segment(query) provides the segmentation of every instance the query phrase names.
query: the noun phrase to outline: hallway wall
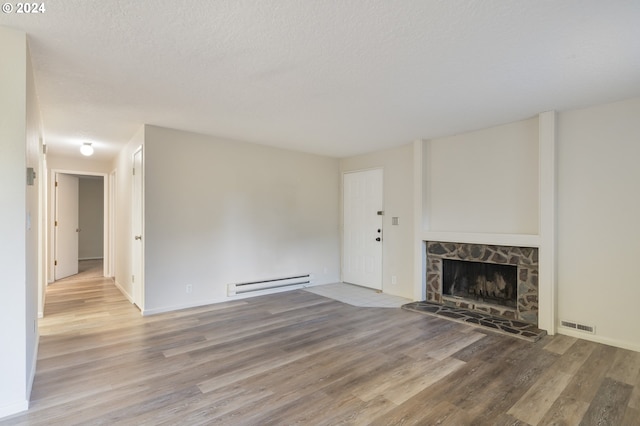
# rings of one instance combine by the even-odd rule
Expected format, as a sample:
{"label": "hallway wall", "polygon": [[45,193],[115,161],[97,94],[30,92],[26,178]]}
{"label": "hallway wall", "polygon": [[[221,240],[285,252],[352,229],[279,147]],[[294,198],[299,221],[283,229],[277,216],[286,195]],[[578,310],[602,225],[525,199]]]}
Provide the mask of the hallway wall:
{"label": "hallway wall", "polygon": [[104,252],[104,181],[102,177],[93,177],[81,176],[79,179],[79,227],[80,229],[78,241],[78,254],[79,260],[88,259],[98,259],[103,258]]}
{"label": "hallway wall", "polygon": [[34,376],[38,342],[37,319],[39,265],[39,223],[41,178],[37,173],[32,185],[28,185],[25,177],[28,166],[39,172],[42,159],[42,130],[26,36],[23,32],[0,28],[0,104],[0,190],[2,194],[0,198],[0,268],[3,273],[2,296],[0,300],[0,410],[0,417],[26,410]]}

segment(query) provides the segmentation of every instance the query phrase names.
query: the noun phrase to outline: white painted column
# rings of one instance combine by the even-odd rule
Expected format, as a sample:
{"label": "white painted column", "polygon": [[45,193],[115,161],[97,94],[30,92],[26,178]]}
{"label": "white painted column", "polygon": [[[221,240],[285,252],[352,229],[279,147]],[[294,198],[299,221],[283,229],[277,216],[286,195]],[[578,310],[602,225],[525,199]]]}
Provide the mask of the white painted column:
{"label": "white painted column", "polygon": [[557,300],[556,279],[556,231],[555,227],[556,219],[556,115],[555,111],[539,113],[539,253],[539,328],[546,330],[548,334],[555,334],[556,328]]}
{"label": "white painted column", "polygon": [[422,238],[425,223],[424,219],[423,182],[423,150],[424,142],[420,140],[413,141],[414,189],[414,262],[414,282],[413,299],[421,301],[426,299],[426,279],[425,274],[426,258],[425,245]]}

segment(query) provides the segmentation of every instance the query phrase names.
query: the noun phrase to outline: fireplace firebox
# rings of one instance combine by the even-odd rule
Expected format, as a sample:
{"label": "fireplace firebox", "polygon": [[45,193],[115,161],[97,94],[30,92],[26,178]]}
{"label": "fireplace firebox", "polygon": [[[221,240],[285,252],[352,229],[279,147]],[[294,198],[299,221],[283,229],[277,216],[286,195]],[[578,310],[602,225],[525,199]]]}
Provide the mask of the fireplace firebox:
{"label": "fireplace firebox", "polygon": [[450,259],[443,259],[442,286],[443,295],[456,297],[516,308],[517,292],[517,267],[513,265],[504,265],[482,262],[475,262]]}

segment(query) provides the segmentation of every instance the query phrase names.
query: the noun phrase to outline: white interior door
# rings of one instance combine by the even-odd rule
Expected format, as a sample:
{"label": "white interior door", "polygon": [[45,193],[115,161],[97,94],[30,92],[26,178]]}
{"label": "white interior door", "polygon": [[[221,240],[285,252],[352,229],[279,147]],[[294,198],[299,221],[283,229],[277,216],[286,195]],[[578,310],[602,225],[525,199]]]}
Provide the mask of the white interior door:
{"label": "white interior door", "polygon": [[78,249],[79,217],[78,213],[79,197],[79,180],[77,176],[58,173],[56,174],[55,197],[56,202],[55,229],[55,246],[54,279],[58,280],[78,273]]}
{"label": "white interior door", "polygon": [[142,166],[143,156],[142,147],[134,153],[133,160],[133,183],[132,194],[133,194],[132,207],[132,291],[135,304],[141,309],[143,309],[143,232],[143,171]]}
{"label": "white interior door", "polygon": [[344,232],[343,239],[343,281],[376,289],[382,289],[382,248],[383,170],[378,169],[359,172],[345,173],[343,183]]}

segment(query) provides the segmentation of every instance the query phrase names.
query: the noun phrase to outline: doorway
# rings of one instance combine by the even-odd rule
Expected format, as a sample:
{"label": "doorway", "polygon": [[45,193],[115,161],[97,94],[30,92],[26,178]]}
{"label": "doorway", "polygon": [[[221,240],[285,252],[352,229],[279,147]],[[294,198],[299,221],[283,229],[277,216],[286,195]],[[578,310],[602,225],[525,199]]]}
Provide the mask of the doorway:
{"label": "doorway", "polygon": [[54,274],[53,276],[55,281],[74,275],[78,273],[78,268],[79,226],[79,177],[63,173],[55,173],[55,202],[54,235],[55,246],[54,257]]}
{"label": "doorway", "polygon": [[376,289],[382,291],[382,280],[383,206],[383,169],[373,169],[372,170],[344,173],[343,179],[343,281],[349,283]]}
{"label": "doorway", "polygon": [[91,269],[94,276],[108,276],[111,241],[108,230],[109,210],[109,187],[106,174],[82,172],[54,170],[52,174],[51,244],[50,275],[54,281],[73,276]]}

